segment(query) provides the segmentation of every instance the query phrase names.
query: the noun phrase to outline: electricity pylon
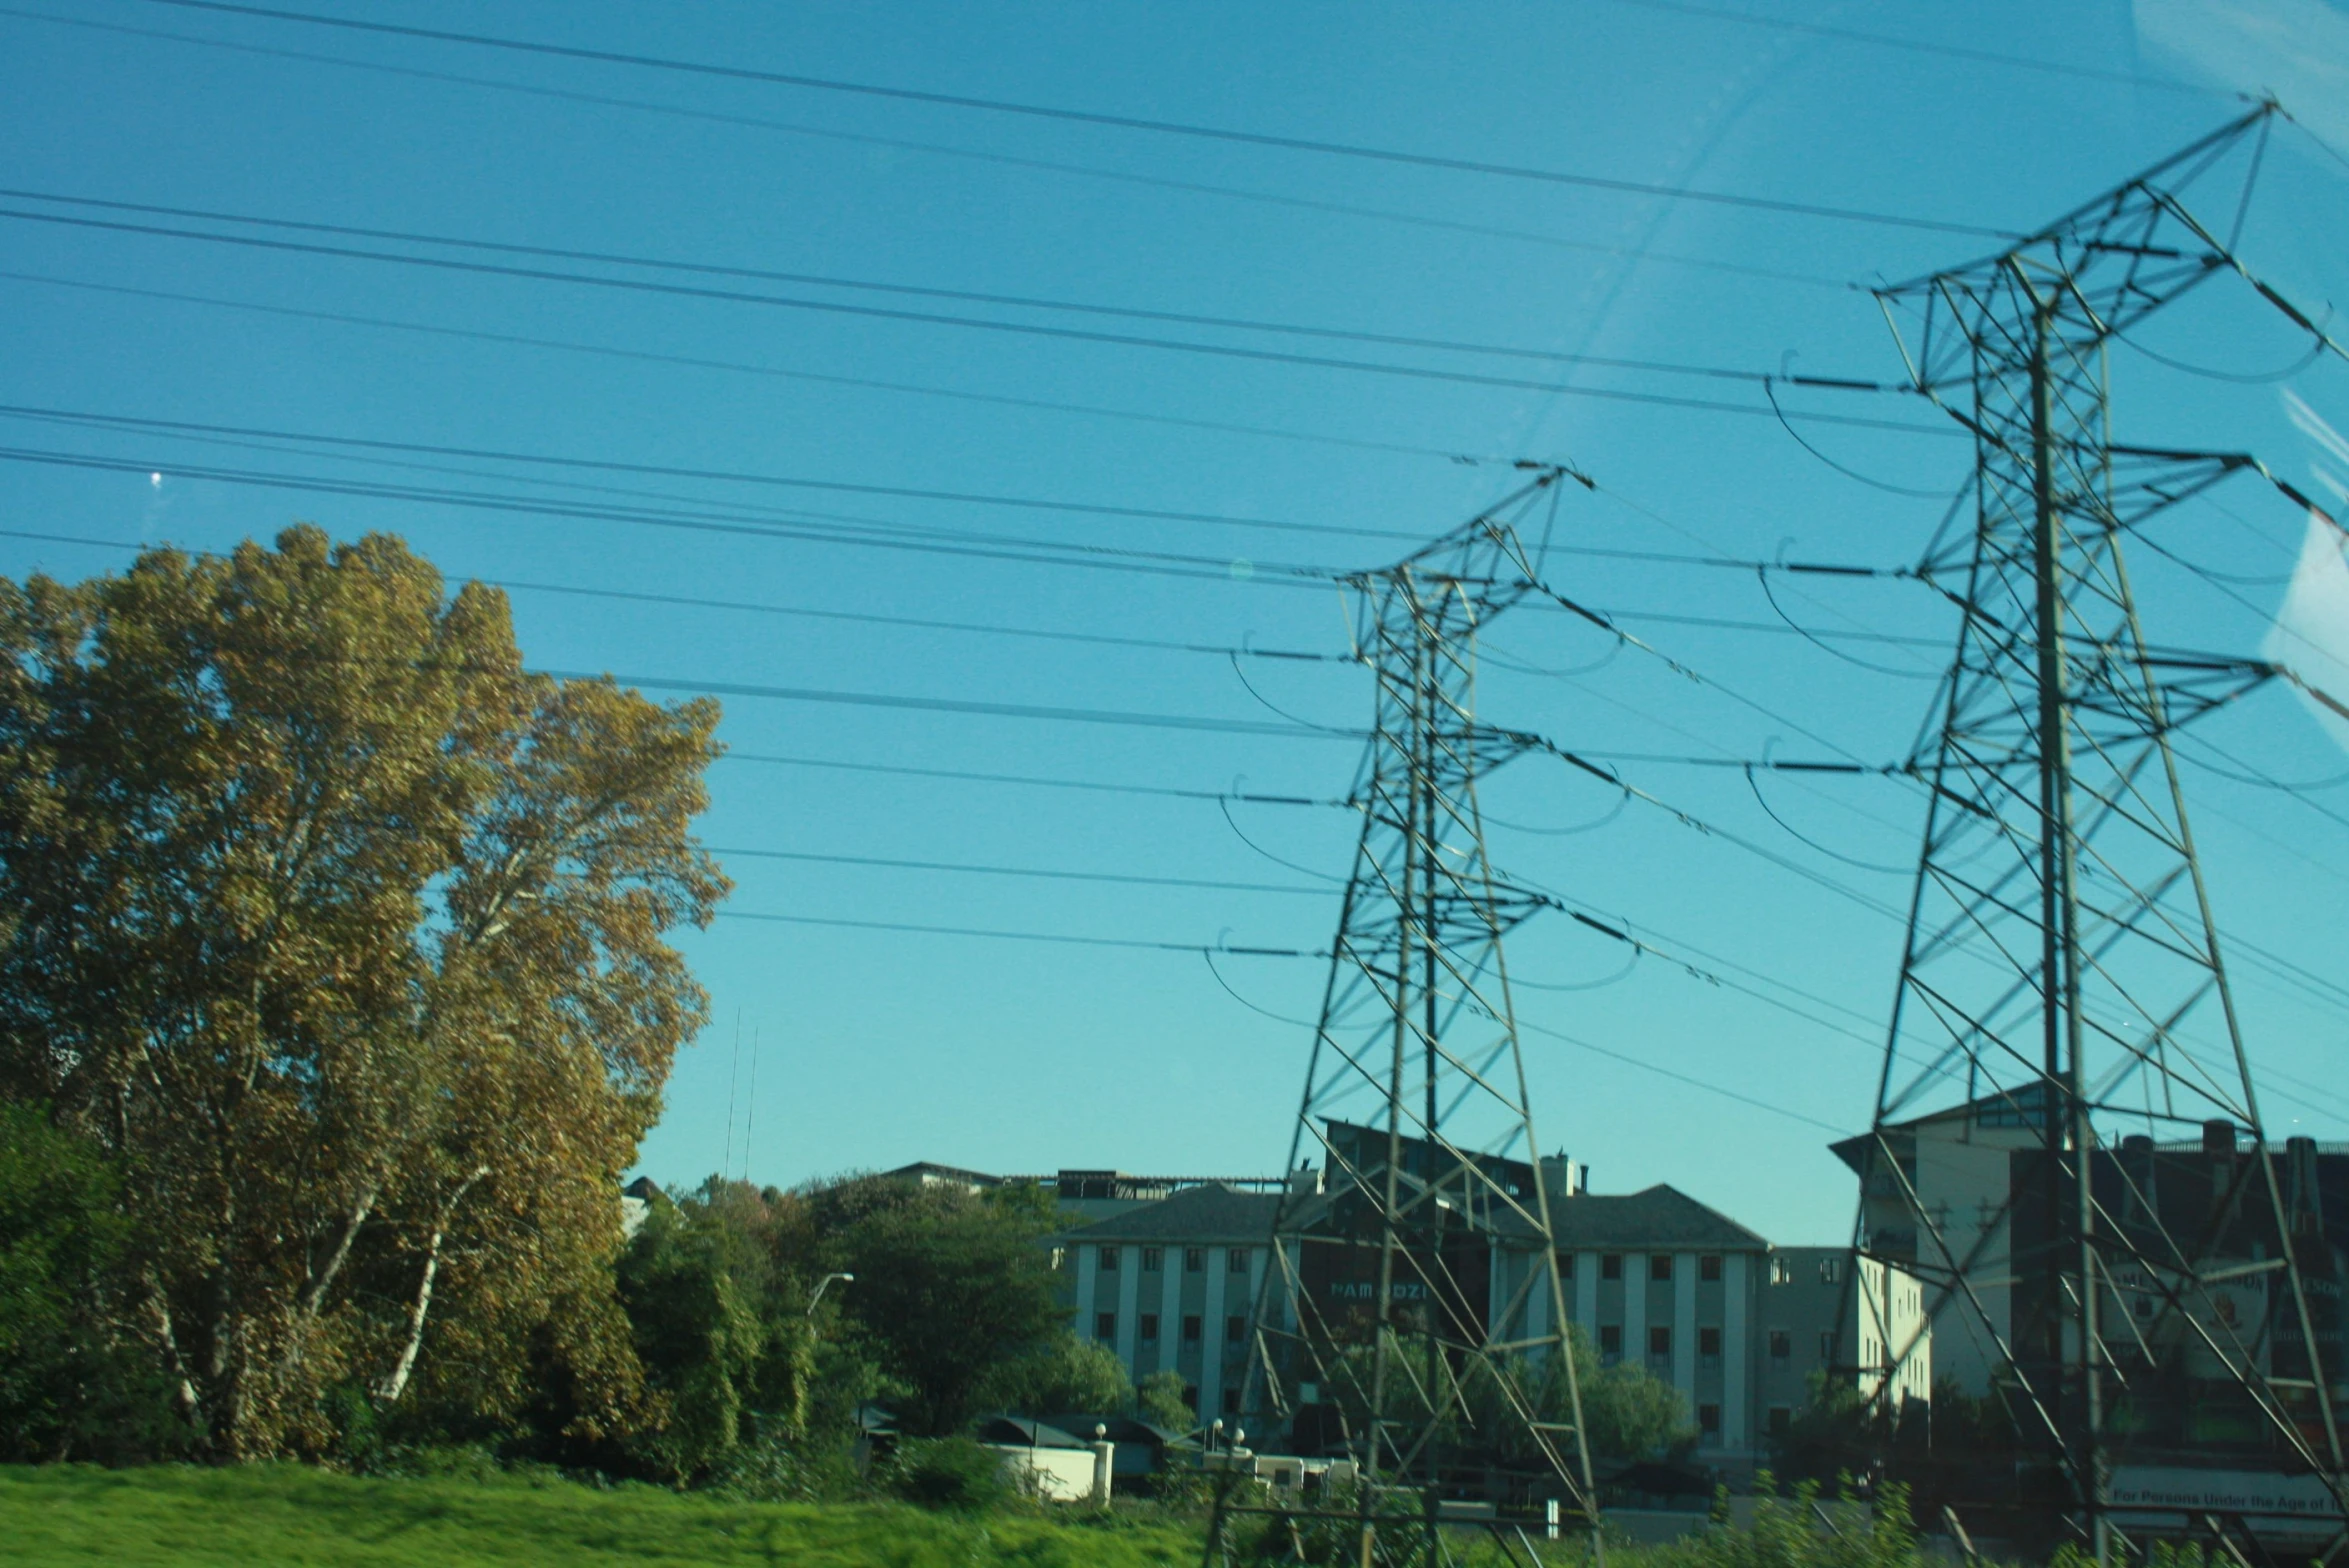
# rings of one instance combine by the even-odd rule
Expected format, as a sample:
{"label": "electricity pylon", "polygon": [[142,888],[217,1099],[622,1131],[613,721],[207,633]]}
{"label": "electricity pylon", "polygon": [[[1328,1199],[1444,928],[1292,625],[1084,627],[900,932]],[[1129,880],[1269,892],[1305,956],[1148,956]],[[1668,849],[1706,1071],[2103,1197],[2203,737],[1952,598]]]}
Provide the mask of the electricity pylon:
{"label": "electricity pylon", "polygon": [[[1244,1406],[1287,1423],[1300,1443],[1343,1447],[1358,1474],[1352,1512],[1307,1513],[1354,1536],[1361,1564],[1439,1564],[1441,1496],[1471,1453],[1477,1482],[1506,1475],[1514,1503],[1557,1501],[1597,1539],[1593,1487],[1550,1221],[1550,1187],[1536,1142],[1501,940],[1546,901],[1495,876],[1486,852],[1476,780],[1538,742],[1479,722],[1474,703],[1479,628],[1536,587],[1536,574],[1511,521],[1553,491],[1561,471],[1546,469],[1501,504],[1395,565],[1345,579],[1358,604],[1356,655],[1376,676],[1376,721],[1353,798],[1364,818],[1340,919],[1265,1272],[1255,1303]],[[1231,1489],[1226,1481],[1210,1534],[1209,1561],[1220,1551]]]}
{"label": "electricity pylon", "polygon": [[[2315,1155],[2303,1182],[2281,1171],[2265,1130],[2181,790],[2170,734],[2272,672],[2246,661],[2168,653],[2145,640],[2124,559],[2124,541],[2148,519],[2215,484],[2248,458],[2118,445],[2110,435],[2108,344],[2207,279],[2243,271],[2232,254],[2273,107],[2251,113],[1994,257],[1878,292],[1914,385],[1971,432],[1977,453],[1969,530],[1962,497],[1920,571],[1964,612],[1957,654],[1937,697],[1938,725],[1915,759],[1931,798],[1872,1131],[1854,1157],[1863,1178],[1858,1246],[1919,1275],[1934,1301],[1936,1369],[1979,1356],[2035,1462],[2021,1500],[2053,1505],[2104,1562],[2108,1558],[2113,1465],[2214,1461],[2314,1475],[2342,1499],[2338,1303],[2311,1292],[2304,1252],[2330,1259],[2309,1221]],[[2239,183],[2229,239],[2217,239],[2183,203],[2188,187]]]}

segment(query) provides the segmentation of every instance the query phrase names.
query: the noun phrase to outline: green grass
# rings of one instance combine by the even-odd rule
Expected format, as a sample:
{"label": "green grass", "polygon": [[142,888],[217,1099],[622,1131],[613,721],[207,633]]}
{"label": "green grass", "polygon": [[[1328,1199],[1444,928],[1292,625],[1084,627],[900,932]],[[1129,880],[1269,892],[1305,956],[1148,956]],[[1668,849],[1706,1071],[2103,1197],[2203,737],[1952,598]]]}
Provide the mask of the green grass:
{"label": "green grass", "polygon": [[801,1568],[1156,1568],[1197,1563],[1197,1538],[1173,1527],[1005,1513],[969,1519],[889,1504],[775,1505],[718,1502],[639,1486],[602,1491],[562,1482],[360,1479],[290,1465],[225,1469],[174,1467],[113,1471],[84,1467],[0,1467],[0,1556],[13,1565],[93,1564],[167,1568],[503,1568],[507,1565],[633,1566],[789,1564]]}

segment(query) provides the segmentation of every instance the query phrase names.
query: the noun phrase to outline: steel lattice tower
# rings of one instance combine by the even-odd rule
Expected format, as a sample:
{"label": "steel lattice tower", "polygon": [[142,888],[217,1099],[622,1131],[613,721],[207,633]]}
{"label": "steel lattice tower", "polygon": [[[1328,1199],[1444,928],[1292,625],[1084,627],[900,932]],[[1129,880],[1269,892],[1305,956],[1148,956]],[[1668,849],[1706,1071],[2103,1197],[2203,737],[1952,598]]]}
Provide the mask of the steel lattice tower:
{"label": "steel lattice tower", "polygon": [[[2304,1211],[2315,1171],[2283,1170],[2264,1128],[2168,736],[2261,675],[2245,662],[2168,653],[2145,640],[2123,555],[2131,530],[2247,463],[2243,458],[2120,446],[2111,437],[2107,344],[2206,279],[2242,269],[2182,202],[2188,187],[2239,183],[2237,231],[2270,120],[2264,107],[1987,260],[1878,292],[1915,386],[1970,430],[1977,448],[1970,531],[1954,509],[1920,573],[1964,611],[1957,654],[1936,700],[1938,722],[1914,764],[1932,793],[1871,1135],[1854,1149],[1863,1181],[1858,1246],[1921,1277],[1939,1325],[1935,1364],[1979,1355],[2034,1461],[2017,1496],[2058,1509],[2105,1560],[2111,1467],[2230,1452],[2242,1467],[2315,1474],[2342,1497],[2343,1453],[2337,1411],[2339,1305],[2313,1296],[2300,1253],[2322,1245]],[[1966,1209],[1938,1198],[1963,1164],[1994,1171],[2005,1202]]]}
{"label": "steel lattice tower", "polygon": [[[1356,1458],[1360,1562],[1438,1563],[1438,1497],[1466,1452],[1476,1453],[1479,1478],[1505,1472],[1519,1501],[1551,1496],[1596,1529],[1589,1459],[1581,1444],[1581,1400],[1565,1335],[1550,1215],[1502,949],[1503,937],[1547,902],[1496,877],[1488,858],[1476,796],[1478,778],[1537,743],[1479,722],[1474,702],[1479,628],[1536,587],[1535,572],[1510,521],[1553,490],[1561,472],[1548,468],[1498,506],[1397,564],[1345,580],[1358,602],[1356,653],[1376,678],[1376,720],[1352,800],[1364,814],[1287,1165],[1293,1179],[1277,1208],[1269,1268],[1255,1302],[1245,1405],[1315,1431]],[[1220,1550],[1225,1508],[1220,1498],[1208,1554]]]}

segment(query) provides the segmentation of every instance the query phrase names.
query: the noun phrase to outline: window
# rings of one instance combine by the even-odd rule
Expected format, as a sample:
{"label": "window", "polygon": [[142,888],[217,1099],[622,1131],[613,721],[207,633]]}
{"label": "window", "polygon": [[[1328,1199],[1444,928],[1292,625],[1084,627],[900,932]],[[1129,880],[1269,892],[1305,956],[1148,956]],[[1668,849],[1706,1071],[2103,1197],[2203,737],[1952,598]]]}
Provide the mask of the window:
{"label": "window", "polygon": [[1222,1413],[1227,1416],[1237,1415],[1240,1411],[1241,1392],[1238,1387],[1226,1387],[1222,1390],[1221,1403]]}
{"label": "window", "polygon": [[1622,1258],[1620,1254],[1609,1253],[1601,1255],[1601,1279],[1606,1280],[1619,1280],[1622,1276]]}
{"label": "window", "polygon": [[1242,1315],[1232,1315],[1226,1317],[1225,1338],[1227,1343],[1243,1343],[1246,1338],[1247,1319]]}
{"label": "window", "polygon": [[1234,1248],[1229,1250],[1227,1261],[1227,1272],[1244,1277],[1250,1272],[1250,1248]]}
{"label": "window", "polygon": [[2140,1318],[2149,1318],[2153,1316],[2154,1300],[2150,1295],[2140,1294],[2135,1298],[2134,1307],[2135,1315]]}
{"label": "window", "polygon": [[1599,1334],[1599,1345],[1602,1355],[1607,1361],[1612,1362],[1620,1357],[1622,1345],[1622,1329],[1620,1325],[1600,1325]]}
{"label": "window", "polygon": [[1672,1329],[1667,1325],[1651,1325],[1648,1329],[1648,1353],[1651,1358],[1669,1358],[1672,1352]]}
{"label": "window", "polygon": [[1782,1255],[1773,1255],[1770,1260],[1770,1272],[1769,1277],[1771,1285],[1783,1285],[1790,1284],[1793,1277],[1792,1260]]}
{"label": "window", "polygon": [[1822,1364],[1831,1365],[1835,1362],[1838,1336],[1834,1330],[1826,1330],[1819,1333],[1819,1357]]}
{"label": "window", "polygon": [[1656,1253],[1650,1255],[1649,1268],[1649,1276],[1652,1281],[1669,1282],[1674,1278],[1674,1255],[1669,1253]]}
{"label": "window", "polygon": [[1138,1334],[1141,1341],[1155,1343],[1159,1336],[1159,1318],[1157,1314],[1144,1313],[1138,1315]]}
{"label": "window", "polygon": [[1719,1366],[1722,1347],[1722,1330],[1717,1326],[1705,1326],[1699,1328],[1698,1350],[1701,1364],[1708,1369]]}
{"label": "window", "polygon": [[1100,1270],[1106,1272],[1116,1272],[1119,1267],[1121,1249],[1115,1245],[1103,1245],[1098,1248]]}
{"label": "window", "polygon": [[1203,1273],[1205,1268],[1205,1250],[1201,1248],[1185,1248],[1184,1253],[1184,1268],[1186,1273]]}
{"label": "window", "polygon": [[1143,1247],[1141,1251],[1141,1264],[1144,1272],[1159,1272],[1163,1265],[1163,1253],[1160,1247]]}
{"label": "window", "polygon": [[1561,1279],[1570,1279],[1574,1277],[1574,1254],[1562,1252],[1558,1254],[1557,1261],[1558,1269]]}
{"label": "window", "polygon": [[1050,1250],[1050,1265],[1053,1270],[1058,1271],[1064,1267],[1066,1250],[1064,1247],[1056,1246]]}
{"label": "window", "polygon": [[1819,1260],[1819,1280],[1823,1285],[1832,1285],[1838,1283],[1840,1276],[1840,1258],[1831,1256]]}
{"label": "window", "polygon": [[1700,1281],[1710,1283],[1718,1282],[1723,1278],[1722,1259],[1720,1255],[1704,1255],[1699,1258]]}
{"label": "window", "polygon": [[1096,1313],[1096,1339],[1105,1342],[1114,1340],[1116,1336],[1116,1314],[1112,1312]]}
{"label": "window", "polygon": [[1196,1314],[1185,1314],[1182,1319],[1182,1338],[1187,1343],[1199,1343],[1203,1336],[1202,1317]]}
{"label": "window", "polygon": [[1791,1359],[1791,1333],[1786,1330],[1774,1330],[1769,1331],[1768,1340],[1769,1356],[1773,1362],[1782,1365]]}
{"label": "window", "polygon": [[1700,1432],[1709,1437],[1718,1437],[1721,1427],[1721,1407],[1717,1404],[1699,1404],[1697,1411]]}
{"label": "window", "polygon": [[1767,1418],[1767,1429],[1771,1436],[1785,1436],[1791,1428],[1793,1412],[1790,1406],[1778,1405],[1769,1407]]}

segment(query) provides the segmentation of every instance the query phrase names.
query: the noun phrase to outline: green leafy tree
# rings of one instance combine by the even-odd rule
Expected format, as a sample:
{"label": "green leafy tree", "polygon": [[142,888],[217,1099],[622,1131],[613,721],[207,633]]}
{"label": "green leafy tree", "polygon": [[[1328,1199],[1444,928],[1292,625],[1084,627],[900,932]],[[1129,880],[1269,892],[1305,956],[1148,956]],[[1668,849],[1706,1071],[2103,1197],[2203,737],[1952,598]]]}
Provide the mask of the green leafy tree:
{"label": "green leafy tree", "polygon": [[1007,1365],[1042,1346],[1065,1325],[1066,1314],[1056,1300],[1049,1257],[1041,1242],[1057,1221],[1048,1212],[1014,1194],[1005,1199],[878,1178],[860,1178],[809,1195],[830,1258],[857,1277],[842,1309],[880,1370],[904,1390],[895,1402],[901,1429],[919,1436],[957,1433],[980,1408],[989,1384]]}
{"label": "green leafy tree", "polygon": [[1178,1432],[1187,1432],[1198,1424],[1196,1415],[1186,1395],[1186,1384],[1180,1373],[1171,1369],[1163,1369],[1143,1377],[1136,1386],[1135,1399],[1136,1410],[1141,1419],[1157,1426]]}
{"label": "green leafy tree", "polygon": [[654,1117],[672,1054],[702,1021],[706,1001],[663,934],[708,919],[728,884],[689,835],[714,747],[715,704],[655,705],[604,680],[560,681],[523,672],[502,594],[474,583],[450,597],[433,567],[382,534],[339,547],[304,526],[222,558],[150,551],[118,578],[0,582],[0,1091],[53,1103],[59,1123],[96,1142],[119,1168],[139,1247],[134,1322],[189,1428],[222,1459],[313,1447],[328,1437],[322,1390],[350,1388],[387,1411],[415,1403],[493,1416],[530,1398],[534,1344],[570,1372],[583,1431],[629,1421],[636,1373],[609,1268],[620,1243],[613,1186]]}
{"label": "green leafy tree", "polygon": [[982,1404],[1030,1417],[1059,1413],[1112,1414],[1124,1412],[1135,1400],[1135,1389],[1121,1360],[1111,1348],[1063,1329],[997,1368],[978,1396]]}
{"label": "green leafy tree", "polygon": [[52,1126],[41,1107],[0,1101],[0,1461],[135,1457],[174,1447],[171,1418],[162,1385],[122,1325],[136,1285],[126,1265],[131,1232],[119,1211],[120,1177],[94,1144]]}

